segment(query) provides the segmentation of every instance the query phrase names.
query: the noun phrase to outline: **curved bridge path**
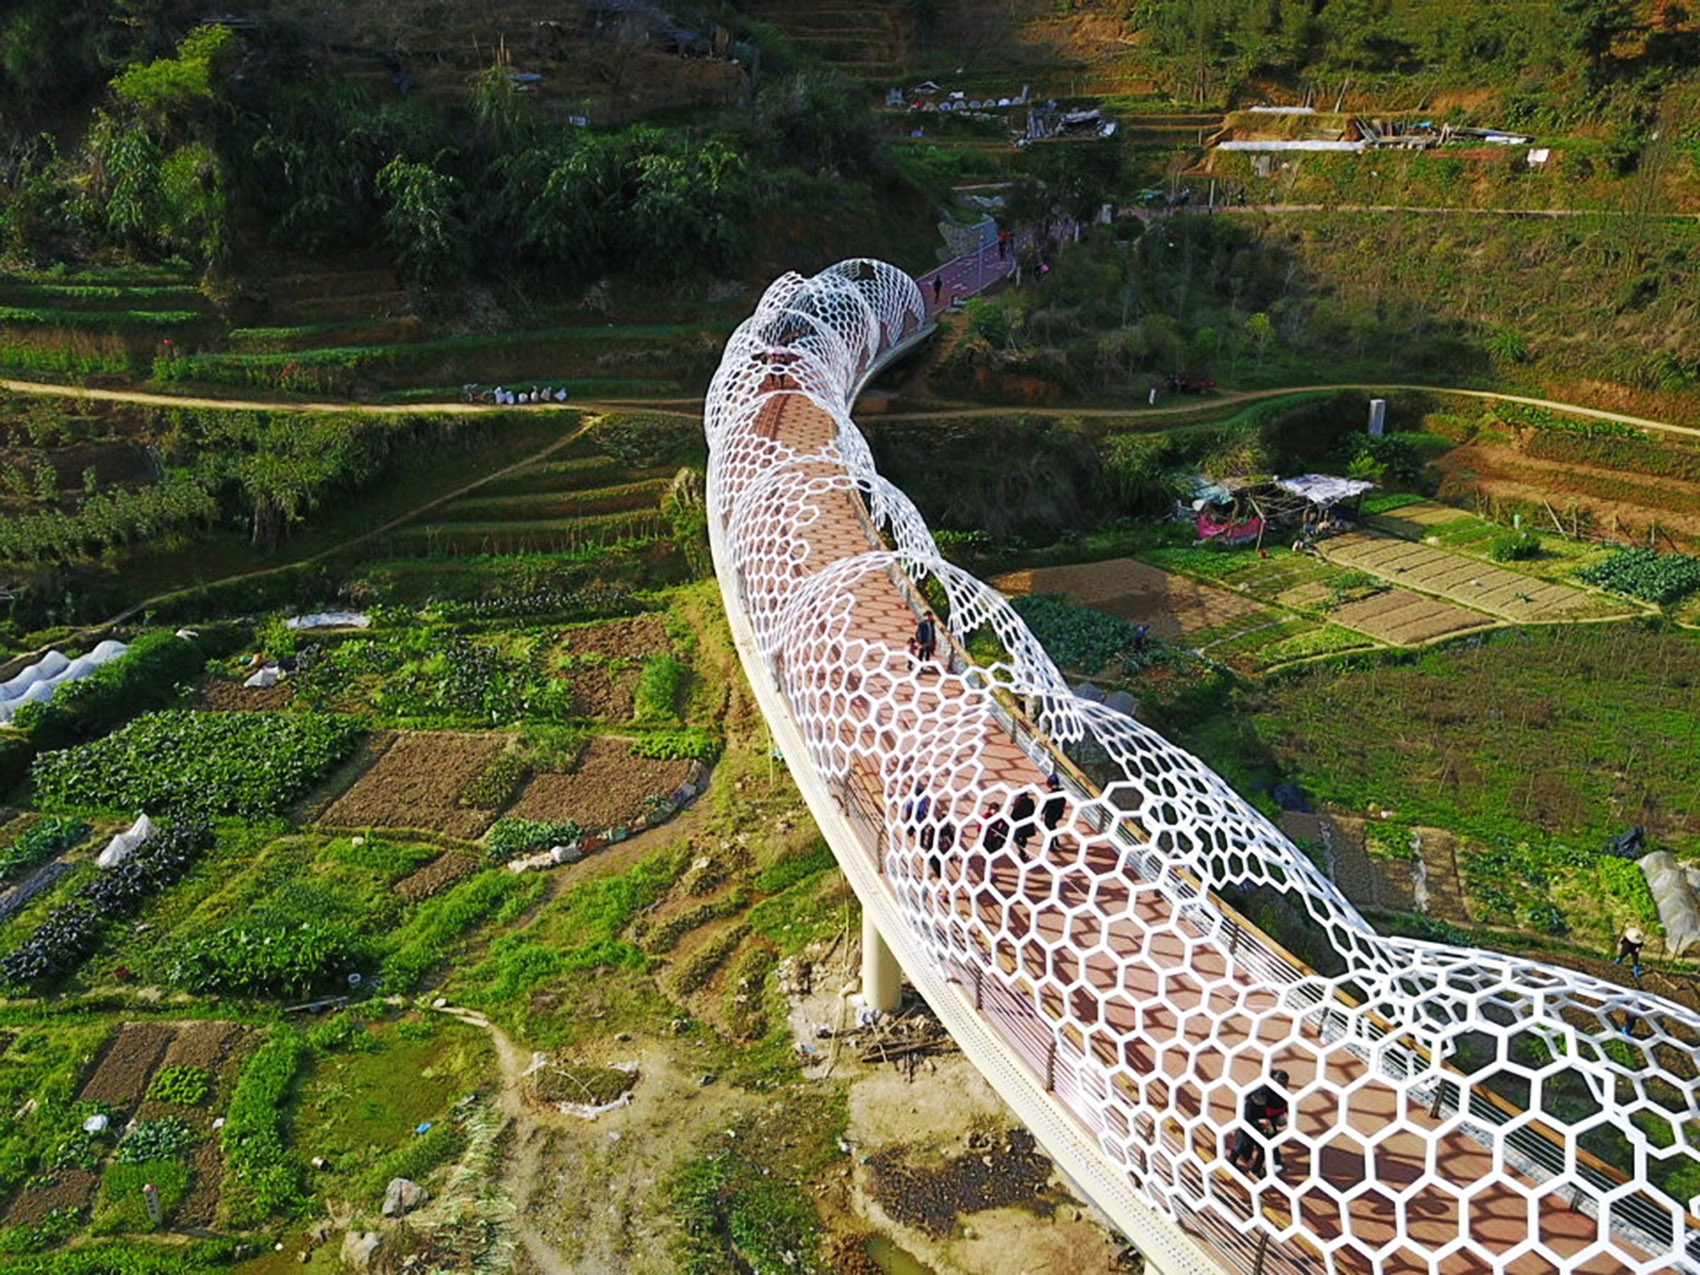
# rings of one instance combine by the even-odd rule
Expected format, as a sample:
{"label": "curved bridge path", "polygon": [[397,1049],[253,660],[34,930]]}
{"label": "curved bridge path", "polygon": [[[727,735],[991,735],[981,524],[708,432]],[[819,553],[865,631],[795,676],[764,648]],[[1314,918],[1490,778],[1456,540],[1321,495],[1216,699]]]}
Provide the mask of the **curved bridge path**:
{"label": "curved bridge path", "polygon": [[[809,280],[781,279],[730,344],[706,406],[711,536],[727,608],[751,683],[802,790],[865,908],[864,993],[889,1001],[882,964],[893,958],[1060,1165],[1163,1272],[1522,1274],[1685,1271],[1695,1219],[1648,1183],[1650,1151],[1629,1115],[1658,1111],[1677,1128],[1693,1113],[1700,1018],[1648,996],[1505,956],[1379,937],[1299,852],[1202,765],[1130,719],[1074,699],[1003,599],[940,559],[913,505],[876,475],[847,409],[883,357],[912,339],[926,313],[913,284],[880,263],[850,262]],[[1216,892],[1224,885],[1282,887],[1345,967],[1331,976],[1311,970],[1237,913]],[[1277,1067],[1287,1072],[1292,1111],[1280,1174],[1249,1173],[1227,1158],[1242,1099]],[[1047,774],[1062,781],[1054,829],[1037,822],[1022,849],[1009,834],[1017,794],[1048,802]],[[918,663],[906,649],[918,616],[936,607],[948,630],[943,663]],[[1630,1172],[1595,1158],[1580,1139],[1607,1124],[1628,1135]],[[969,660],[967,640],[995,655]]]}

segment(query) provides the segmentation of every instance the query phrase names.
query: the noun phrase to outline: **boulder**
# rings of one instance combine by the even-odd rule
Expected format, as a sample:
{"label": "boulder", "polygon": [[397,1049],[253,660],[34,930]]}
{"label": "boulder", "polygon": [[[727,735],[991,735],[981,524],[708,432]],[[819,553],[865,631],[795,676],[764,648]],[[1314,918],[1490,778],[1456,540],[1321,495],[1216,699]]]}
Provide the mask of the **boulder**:
{"label": "boulder", "polygon": [[383,1215],[391,1217],[401,1217],[429,1200],[429,1192],[416,1182],[403,1178],[395,1178],[389,1183],[382,1209]]}
{"label": "boulder", "polygon": [[344,1268],[356,1271],[366,1271],[372,1268],[375,1256],[382,1243],[382,1236],[377,1232],[350,1231],[344,1235],[340,1256]]}

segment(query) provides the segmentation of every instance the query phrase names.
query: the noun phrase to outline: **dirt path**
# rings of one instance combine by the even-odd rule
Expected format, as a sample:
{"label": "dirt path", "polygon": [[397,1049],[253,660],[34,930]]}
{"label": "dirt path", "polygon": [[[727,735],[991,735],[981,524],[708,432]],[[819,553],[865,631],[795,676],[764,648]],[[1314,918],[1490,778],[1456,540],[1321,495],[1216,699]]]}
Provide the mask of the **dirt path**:
{"label": "dirt path", "polygon": [[569,1262],[529,1220],[527,1206],[532,1186],[540,1175],[543,1138],[539,1136],[547,1127],[563,1127],[572,1117],[534,1107],[523,1099],[522,1080],[533,1059],[480,1012],[451,1005],[440,1005],[438,1011],[487,1033],[497,1055],[500,1078],[498,1106],[504,1118],[514,1123],[515,1131],[505,1174],[514,1200],[517,1240],[538,1270],[547,1272],[567,1270]]}
{"label": "dirt path", "polygon": [[[1169,406],[1151,407],[1132,405],[1114,408],[1021,405],[1017,407],[973,405],[883,414],[870,423],[876,428],[879,421],[916,421],[1001,416],[1017,411],[1025,415],[1091,418],[1138,418],[1191,415],[1216,407],[1303,393],[1339,391],[1405,391],[1455,395],[1481,400],[1508,402],[1700,439],[1700,428],[1678,425],[1559,401],[1501,392],[1447,386],[1381,382],[1349,382],[1226,392]],[[1213,421],[1199,424],[1201,429],[1220,423]]]}
{"label": "dirt path", "polygon": [[[700,420],[700,400],[671,398],[578,401],[521,408],[448,402],[409,404],[338,404],[198,398],[129,390],[107,390],[0,378],[0,390],[19,393],[168,406],[194,406],[243,410],[316,412],[352,412],[385,415],[430,412],[465,414],[512,410],[601,412],[638,410]],[[1223,392],[1209,397],[1157,407],[1131,405],[1111,408],[1021,405],[1023,414],[1053,417],[1070,416],[1090,418],[1184,416],[1217,407],[1301,393],[1340,391],[1405,391],[1449,394],[1489,401],[1504,401],[1700,439],[1700,429],[1558,401],[1503,392],[1450,386],[1381,382],[1346,382]],[[878,420],[911,421],[1006,415],[1014,409],[1008,406],[963,405],[955,407],[883,414]]]}

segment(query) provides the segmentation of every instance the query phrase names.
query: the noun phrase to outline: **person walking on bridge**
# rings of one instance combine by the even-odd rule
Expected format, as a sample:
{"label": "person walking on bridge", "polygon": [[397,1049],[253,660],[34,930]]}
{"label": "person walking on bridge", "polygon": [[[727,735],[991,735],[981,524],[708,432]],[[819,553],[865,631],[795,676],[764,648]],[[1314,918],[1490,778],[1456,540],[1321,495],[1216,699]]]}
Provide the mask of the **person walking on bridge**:
{"label": "person walking on bridge", "polygon": [[1254,1177],[1262,1177],[1265,1170],[1265,1149],[1272,1151],[1275,1171],[1279,1174],[1285,1170],[1279,1150],[1269,1146],[1269,1141],[1277,1135],[1288,1118],[1289,1102],[1285,1091],[1290,1077],[1286,1071],[1277,1069],[1270,1072],[1270,1080],[1252,1090],[1243,1100],[1241,1124],[1227,1158],[1230,1164]]}

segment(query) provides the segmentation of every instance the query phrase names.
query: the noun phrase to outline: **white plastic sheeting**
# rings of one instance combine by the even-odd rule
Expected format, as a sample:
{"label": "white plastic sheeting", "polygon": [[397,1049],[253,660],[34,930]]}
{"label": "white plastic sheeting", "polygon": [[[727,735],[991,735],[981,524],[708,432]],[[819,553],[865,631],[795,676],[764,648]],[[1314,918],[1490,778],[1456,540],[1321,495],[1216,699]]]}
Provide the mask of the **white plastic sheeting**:
{"label": "white plastic sheeting", "polygon": [[1656,851],[1638,860],[1657,906],[1667,947],[1671,955],[1682,956],[1700,945],[1700,911],[1691,882],[1690,873],[1683,868],[1670,851]]}
{"label": "white plastic sheeting", "polygon": [[51,699],[59,686],[85,678],[102,665],[124,654],[128,647],[123,643],[107,638],[86,654],[72,659],[56,649],[50,651],[39,660],[0,685],[0,725],[10,723],[19,708],[28,703],[44,703]]}
{"label": "white plastic sheeting", "polygon": [[315,613],[287,618],[284,623],[287,629],[309,629],[346,627],[361,628],[371,627],[371,619],[369,614],[341,611],[335,612]]}
{"label": "white plastic sheeting", "polygon": [[247,678],[242,684],[246,688],[266,689],[274,686],[282,677],[282,670],[278,664],[266,664]]}
{"label": "white plastic sheeting", "polygon": [[155,834],[156,827],[145,813],[138,817],[134,824],[125,832],[115,835],[95,861],[100,868],[111,868],[125,861]]}

